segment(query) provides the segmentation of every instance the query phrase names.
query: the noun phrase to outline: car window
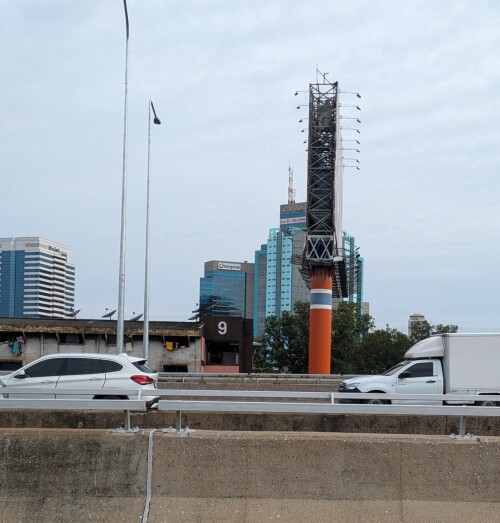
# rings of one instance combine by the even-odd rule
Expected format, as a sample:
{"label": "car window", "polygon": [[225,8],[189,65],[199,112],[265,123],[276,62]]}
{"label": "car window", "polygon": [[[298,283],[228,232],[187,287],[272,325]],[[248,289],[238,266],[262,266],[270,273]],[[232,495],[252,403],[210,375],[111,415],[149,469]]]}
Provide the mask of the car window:
{"label": "car window", "polygon": [[25,370],[26,376],[33,377],[38,377],[59,376],[62,366],[66,359],[67,358],[51,358],[34,364]]}
{"label": "car window", "polygon": [[98,358],[85,358],[82,357],[78,358],[69,358],[65,369],[63,375],[80,375],[91,374],[104,373],[101,362]]}
{"label": "car window", "polygon": [[104,372],[108,373],[121,371],[123,368],[123,366],[117,362],[110,360],[103,360],[105,359],[101,360],[104,370]]}
{"label": "car window", "polygon": [[433,362],[421,362],[423,363],[418,363],[408,368],[407,370],[412,378],[417,377],[428,377],[433,376]]}
{"label": "car window", "polygon": [[135,367],[139,370],[145,373],[155,373],[155,370],[153,369],[148,365],[147,366],[146,360],[142,360],[138,361],[132,362]]}

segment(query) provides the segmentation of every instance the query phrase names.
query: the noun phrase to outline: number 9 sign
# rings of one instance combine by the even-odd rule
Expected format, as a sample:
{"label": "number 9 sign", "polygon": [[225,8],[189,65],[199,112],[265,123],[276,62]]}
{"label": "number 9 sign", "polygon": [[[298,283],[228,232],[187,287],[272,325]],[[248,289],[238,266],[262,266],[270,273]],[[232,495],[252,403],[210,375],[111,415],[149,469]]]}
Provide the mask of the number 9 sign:
{"label": "number 9 sign", "polygon": [[220,321],[217,326],[218,328],[218,334],[221,335],[226,335],[227,333],[227,323],[224,321]]}

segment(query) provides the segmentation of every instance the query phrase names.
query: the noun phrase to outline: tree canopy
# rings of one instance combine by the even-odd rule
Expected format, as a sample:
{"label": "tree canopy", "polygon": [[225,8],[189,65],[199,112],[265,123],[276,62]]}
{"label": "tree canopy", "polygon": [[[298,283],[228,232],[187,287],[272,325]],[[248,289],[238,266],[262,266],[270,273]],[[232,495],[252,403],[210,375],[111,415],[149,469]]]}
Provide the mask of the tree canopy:
{"label": "tree canopy", "polygon": [[[403,359],[405,352],[415,343],[433,334],[457,332],[457,325],[430,324],[426,321],[416,323],[409,336],[387,325],[384,329],[376,329],[373,318],[367,314],[362,314],[355,303],[340,302],[332,315],[332,339],[331,372],[337,374],[374,374],[383,372]],[[280,318],[273,316],[266,318],[265,331],[254,357],[254,372],[284,372],[302,374],[308,373],[309,304],[305,302],[297,302],[293,312],[283,312]]]}
{"label": "tree canopy", "polygon": [[458,332],[458,325],[442,325],[444,324],[431,325],[426,319],[421,321],[415,321],[410,324],[409,333],[409,337],[413,344],[418,342],[435,334],[454,333]]}

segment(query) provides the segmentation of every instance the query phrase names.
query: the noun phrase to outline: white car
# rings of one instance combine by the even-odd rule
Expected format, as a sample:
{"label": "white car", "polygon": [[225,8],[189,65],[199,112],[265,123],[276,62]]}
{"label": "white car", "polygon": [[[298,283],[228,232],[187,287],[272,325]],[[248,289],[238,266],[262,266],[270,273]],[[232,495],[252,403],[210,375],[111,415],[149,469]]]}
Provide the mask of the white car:
{"label": "white car", "polygon": [[[0,387],[19,388],[33,388],[54,389],[54,394],[45,394],[44,398],[56,398],[129,399],[126,395],[107,394],[105,389],[139,389],[148,395],[141,394],[141,398],[146,400],[146,405],[149,409],[158,402],[159,397],[148,393],[157,389],[158,375],[153,369],[148,366],[145,359],[129,356],[124,353],[117,355],[76,353],[72,354],[58,353],[44,356],[21,368],[7,375],[0,378]],[[63,395],[64,388],[71,389],[102,389],[102,392],[86,395]],[[22,395],[9,394],[9,397],[29,398],[24,392]]]}

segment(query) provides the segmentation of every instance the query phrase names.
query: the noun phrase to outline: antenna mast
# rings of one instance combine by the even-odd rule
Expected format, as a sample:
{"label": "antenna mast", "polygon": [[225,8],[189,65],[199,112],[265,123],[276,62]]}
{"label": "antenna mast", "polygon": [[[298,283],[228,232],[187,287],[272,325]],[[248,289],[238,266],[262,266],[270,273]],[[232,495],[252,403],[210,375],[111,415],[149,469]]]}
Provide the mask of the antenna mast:
{"label": "antenna mast", "polygon": [[290,165],[289,166],[289,174],[288,195],[288,204],[292,204],[295,203],[295,198],[296,192],[294,188],[293,187],[293,171]]}

